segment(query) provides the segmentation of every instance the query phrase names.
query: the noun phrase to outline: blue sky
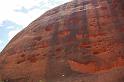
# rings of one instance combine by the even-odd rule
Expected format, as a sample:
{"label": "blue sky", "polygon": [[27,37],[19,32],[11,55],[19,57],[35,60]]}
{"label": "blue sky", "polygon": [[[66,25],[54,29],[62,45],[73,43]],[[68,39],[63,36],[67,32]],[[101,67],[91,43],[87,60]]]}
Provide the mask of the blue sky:
{"label": "blue sky", "polygon": [[0,0],[0,12],[1,10],[0,15],[0,53],[2,50],[13,37],[20,31],[24,28],[30,23],[41,15],[46,11],[55,7],[64,3],[71,1],[72,0]]}

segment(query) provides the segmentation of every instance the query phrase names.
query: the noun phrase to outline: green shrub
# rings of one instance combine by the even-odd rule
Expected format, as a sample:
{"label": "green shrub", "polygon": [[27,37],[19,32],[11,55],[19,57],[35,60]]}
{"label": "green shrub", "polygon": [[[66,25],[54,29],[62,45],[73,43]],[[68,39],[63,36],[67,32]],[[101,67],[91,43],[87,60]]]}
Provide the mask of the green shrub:
{"label": "green shrub", "polygon": [[5,82],[1,80],[0,80],[0,82]]}
{"label": "green shrub", "polygon": [[41,82],[45,82],[42,80],[38,81]]}

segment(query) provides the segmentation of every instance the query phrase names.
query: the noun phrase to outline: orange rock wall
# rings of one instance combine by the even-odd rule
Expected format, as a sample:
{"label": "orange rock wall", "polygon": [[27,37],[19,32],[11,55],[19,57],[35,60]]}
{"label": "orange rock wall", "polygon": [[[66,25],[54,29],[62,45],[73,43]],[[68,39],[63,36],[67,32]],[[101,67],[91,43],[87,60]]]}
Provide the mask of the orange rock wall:
{"label": "orange rock wall", "polygon": [[[88,82],[114,82],[105,76],[111,76],[111,74],[116,75],[114,74],[119,74],[118,78],[123,78],[124,74],[122,75],[118,72],[113,72],[112,69],[118,69],[122,68],[123,73],[124,61],[124,9],[123,4],[124,4],[123,0],[83,0],[75,0],[50,10],[34,21],[30,24],[22,31],[15,36],[5,48],[1,53],[0,58],[0,75],[2,80],[10,82],[40,82],[38,81],[43,80],[46,82],[83,82],[81,81]],[[92,77],[88,76],[84,76],[84,74],[89,74],[93,75]],[[102,77],[103,80],[101,80],[95,75],[99,75],[100,79]],[[78,81],[73,80],[74,78],[78,78]],[[119,81],[114,80],[117,82]]]}

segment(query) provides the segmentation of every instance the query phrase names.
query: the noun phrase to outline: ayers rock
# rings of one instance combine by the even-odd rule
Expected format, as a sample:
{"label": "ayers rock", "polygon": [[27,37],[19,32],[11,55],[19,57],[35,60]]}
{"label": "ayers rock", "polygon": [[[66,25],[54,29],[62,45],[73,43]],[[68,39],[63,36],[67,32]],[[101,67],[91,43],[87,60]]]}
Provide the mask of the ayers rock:
{"label": "ayers rock", "polygon": [[41,16],[30,24],[23,30],[16,35],[3,50],[0,55],[0,78],[5,82],[124,82],[124,0],[75,0],[57,7],[53,9],[48,11]]}

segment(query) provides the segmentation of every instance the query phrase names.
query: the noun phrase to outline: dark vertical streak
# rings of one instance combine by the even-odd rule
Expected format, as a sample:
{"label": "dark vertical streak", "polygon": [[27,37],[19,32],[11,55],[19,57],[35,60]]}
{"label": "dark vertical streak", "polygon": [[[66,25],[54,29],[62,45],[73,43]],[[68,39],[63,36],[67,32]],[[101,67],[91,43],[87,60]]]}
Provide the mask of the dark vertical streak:
{"label": "dark vertical streak", "polygon": [[[50,46],[49,52],[47,56],[48,60],[47,58],[47,62],[46,72],[45,76],[46,82],[54,82],[50,80],[55,77],[54,74],[55,71],[52,69],[56,69],[55,62],[56,61],[55,54],[55,44],[57,40],[57,32],[58,28],[57,25],[54,25],[55,29],[52,36],[50,41],[48,42],[50,42],[49,46]],[[52,28],[53,28],[53,27],[52,26]]]}
{"label": "dark vertical streak", "polygon": [[[85,7],[89,2],[90,1],[85,1],[81,4],[83,5],[83,9],[81,10],[84,10],[80,13],[82,13],[81,16],[81,20],[82,24],[81,29],[83,36],[81,42],[82,43],[88,43],[90,45],[91,42],[89,38],[89,34],[88,23],[88,16],[87,18],[88,14],[86,9],[85,11],[86,8]],[[81,51],[82,53],[85,52],[89,55],[88,53],[91,52],[86,48],[82,48]],[[81,57],[83,61],[83,59],[84,55],[87,55],[85,54],[81,54],[80,59]]]}
{"label": "dark vertical streak", "polygon": [[82,17],[83,29],[82,27],[83,31],[83,34],[89,34],[88,29],[88,23],[87,14],[87,10],[85,10],[85,7],[87,4],[86,5],[84,1],[83,6],[83,10]]}
{"label": "dark vertical streak", "polygon": [[[124,37],[124,34],[121,32],[120,31],[123,27],[124,23],[123,20],[120,20],[119,15],[120,12],[121,14],[120,10],[115,9],[116,8],[115,5],[117,3],[112,3],[112,0],[107,0],[109,5],[109,9],[111,13],[109,14],[111,14],[113,19],[112,20],[113,26],[114,24],[114,29],[116,29],[116,33],[117,32],[118,36],[115,37],[118,37],[118,39],[120,38],[123,39],[124,39],[123,35]],[[119,6],[119,4],[122,2],[117,2],[118,5],[117,5],[116,5],[118,9],[119,9],[120,4]],[[113,9],[113,7],[114,7],[114,8]],[[119,38],[118,35],[119,37],[120,36]]]}
{"label": "dark vertical streak", "polygon": [[[112,26],[114,27],[112,29],[114,29],[116,31],[116,34],[115,33],[113,33],[114,35],[115,42],[114,43],[118,42],[117,43],[121,43],[121,42],[124,42],[124,37],[123,36],[124,36],[124,34],[120,32],[120,30],[122,28],[123,25],[123,22],[120,22],[124,20],[120,20],[120,18],[119,18],[119,13],[121,12],[118,10],[117,9],[119,9],[119,7],[118,6],[120,6],[120,5],[116,5],[116,2],[114,3],[112,2],[112,0],[107,0],[109,6],[110,14],[112,15],[112,19],[111,20],[112,20]],[[112,58],[115,58],[122,55],[121,54],[116,54],[112,56],[111,58],[109,58],[111,60]],[[118,3],[121,3],[121,2],[118,2]],[[116,9],[116,8],[118,8]]]}
{"label": "dark vertical streak", "polygon": [[109,8],[110,12],[111,10],[112,18],[114,18],[114,20],[112,20],[113,23],[116,29],[119,27],[120,28],[121,27],[121,23],[119,19],[119,15],[118,17],[119,13],[118,15],[119,12],[114,9],[112,4],[112,0],[107,0],[107,1],[109,5],[110,10]]}
{"label": "dark vertical streak", "polygon": [[[67,53],[72,50],[73,44],[69,45],[68,45],[64,43],[69,43],[68,39],[70,39],[70,37],[73,41],[77,32],[77,29],[76,31],[74,30],[75,26],[76,25],[71,24],[71,26],[69,23],[71,20],[68,20],[70,18],[74,16],[75,18],[75,14],[70,13],[72,14],[70,15],[66,18],[67,20],[65,21],[69,21],[67,23],[65,22],[64,22],[66,29],[68,29],[70,32],[70,34],[64,37],[64,42],[63,40],[64,44],[64,56],[65,54],[64,58],[66,61],[65,60],[66,64],[69,66],[67,66],[69,70],[68,69],[68,74],[70,74],[70,76],[73,72],[68,64],[67,64],[68,60],[68,56],[69,56],[71,55]],[[76,6],[77,0],[75,0],[75,2],[74,0],[72,4],[71,2],[71,8],[73,4],[75,8]],[[75,19],[71,19],[73,20]],[[72,12],[73,12],[73,11],[72,10]]]}
{"label": "dark vertical streak", "polygon": [[[71,23],[69,22],[75,20],[75,18],[79,16],[76,15],[78,14],[73,11],[77,11],[74,9],[79,5],[77,5],[78,1],[77,3],[78,0],[75,0],[72,4],[71,2],[72,6],[73,4],[74,10],[70,11],[74,13],[71,13],[71,15],[69,15],[67,19],[68,19],[68,23],[65,23],[65,27],[70,31],[70,34],[67,36],[65,36],[64,41],[66,43],[69,43],[69,39],[70,39],[74,42],[68,45],[66,44],[65,43],[64,48],[65,50],[64,49],[66,62],[71,58],[73,58],[73,56],[76,56],[75,52],[76,52],[78,44],[78,41],[76,39],[76,34],[77,34],[79,30],[79,26],[76,24],[71,22]],[[68,71],[68,75],[77,74],[77,72],[75,72],[72,70],[71,69],[69,65],[67,64],[69,66],[67,66],[69,70]],[[73,52],[73,53],[69,53],[69,52]],[[70,19],[71,17],[71,21]]]}
{"label": "dark vertical streak", "polygon": [[100,23],[99,20],[99,13],[97,8],[96,8],[98,5],[98,1],[96,0],[92,0],[92,3],[95,8],[96,9],[94,9],[97,21],[98,28],[101,29]]}
{"label": "dark vertical streak", "polygon": [[[77,50],[76,45],[77,47],[78,43],[76,39],[76,34],[77,34],[79,30],[79,26],[77,24],[73,23],[70,24],[70,22],[67,26],[69,29],[70,27],[70,35],[66,38],[69,38],[73,40],[74,41],[73,45],[72,43],[70,47],[74,47],[73,50],[76,51]],[[78,4],[77,0],[76,0],[72,3],[74,4],[74,9],[71,11],[74,12],[70,15],[69,19],[70,17],[74,22],[76,20],[78,16],[77,17],[77,13],[75,13],[76,9],[77,5],[78,7],[77,2]],[[70,21],[71,21],[71,20],[70,19]]]}
{"label": "dark vertical streak", "polygon": [[86,7],[87,3],[86,5],[87,0],[86,3],[84,0],[83,4],[83,8],[82,11],[83,9],[82,16],[82,26],[83,24],[82,29],[84,37],[83,39],[87,41],[86,42],[90,43],[89,37],[85,37],[86,35],[89,36],[88,23],[87,11],[85,7]]}

